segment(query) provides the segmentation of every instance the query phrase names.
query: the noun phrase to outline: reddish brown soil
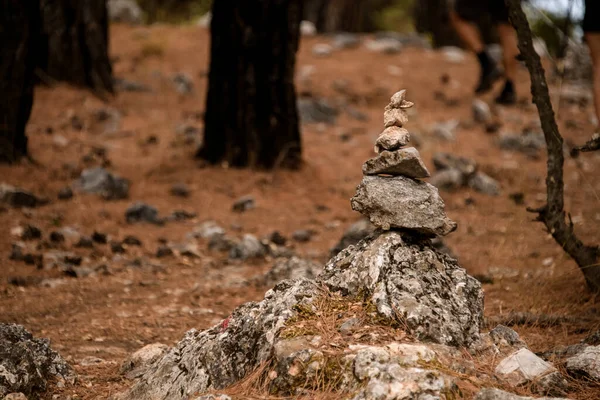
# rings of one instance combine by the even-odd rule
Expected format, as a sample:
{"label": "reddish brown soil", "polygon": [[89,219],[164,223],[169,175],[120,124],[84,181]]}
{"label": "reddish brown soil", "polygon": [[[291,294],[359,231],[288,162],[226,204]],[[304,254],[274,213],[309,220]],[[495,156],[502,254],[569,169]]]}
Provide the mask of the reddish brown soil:
{"label": "reddish brown soil", "polygon": [[[82,377],[78,386],[62,391],[81,399],[101,399],[121,390],[129,383],[118,375],[118,365],[130,352],[152,342],[175,343],[189,328],[204,329],[219,321],[241,302],[260,299],[264,290],[231,282],[263,273],[271,262],[228,263],[223,255],[205,250],[201,260],[170,258],[155,260],[157,268],[131,268],[113,260],[109,249],[98,245],[93,253],[75,250],[109,266],[111,275],[66,279],[58,272],[40,270],[8,259],[13,240],[10,229],[21,224],[35,224],[47,235],[58,226],[73,226],[90,235],[95,229],[119,239],[130,233],[144,241],[143,250],[128,250],[130,260],[136,252],[152,260],[160,238],[181,242],[197,222],[214,219],[232,234],[239,235],[232,226],[261,237],[276,229],[289,236],[296,229],[314,229],[318,235],[306,244],[294,244],[299,253],[322,261],[350,223],[360,217],[350,209],[349,199],[361,177],[361,165],[372,153],[373,140],[382,128],[381,113],[390,95],[400,88],[408,88],[408,98],[416,103],[417,116],[412,117],[407,129],[422,133],[421,154],[432,170],[431,157],[436,151],[447,151],[476,159],[485,171],[499,180],[504,191],[496,198],[465,190],[443,194],[450,217],[459,222],[459,229],[445,240],[471,274],[493,274],[495,283],[485,285],[486,317],[502,317],[514,310],[573,317],[576,321],[551,327],[514,327],[536,352],[560,345],[572,344],[600,326],[600,311],[596,298],[588,293],[578,268],[524,208],[543,204],[545,189],[545,160],[500,150],[480,124],[458,128],[456,142],[444,142],[426,133],[433,122],[455,118],[470,122],[472,93],[477,75],[476,62],[470,58],[463,64],[452,64],[437,52],[413,49],[392,56],[371,53],[363,48],[339,51],[331,58],[314,58],[310,47],[326,38],[303,39],[298,68],[313,65],[312,85],[299,81],[299,88],[335,101],[342,96],[331,87],[334,79],[346,79],[357,100],[355,107],[369,115],[370,122],[357,122],[344,113],[334,127],[303,126],[305,167],[299,171],[262,172],[198,166],[192,146],[181,144],[174,129],[190,115],[204,110],[209,44],[207,30],[195,27],[112,27],[112,51],[116,75],[150,85],[153,93],[121,93],[108,104],[124,113],[120,133],[104,136],[101,125],[93,122],[93,111],[105,105],[88,92],[64,86],[38,89],[28,132],[32,156],[40,165],[27,162],[13,166],[0,166],[0,180],[51,198],[51,204],[32,210],[7,209],[0,216],[4,234],[0,236],[0,321],[22,324],[35,335],[52,339],[53,347],[70,360]],[[600,154],[585,154],[576,161],[568,157],[565,168],[566,206],[575,218],[577,233],[587,242],[600,243],[600,182],[595,172],[600,166]],[[129,200],[107,202],[95,196],[79,194],[69,201],[55,200],[59,189],[73,182],[73,172],[85,166],[80,159],[94,146],[106,146],[113,171],[133,181]],[[155,206],[165,215],[176,209],[195,211],[199,218],[190,222],[172,222],[163,227],[142,224],[130,225],[124,221],[124,211],[131,202],[140,200]],[[561,132],[571,143],[582,143],[591,135],[590,107],[564,106],[559,112]],[[518,132],[538,116],[532,105],[497,110],[505,132]],[[7,283],[11,277],[52,277],[64,279],[64,284],[53,288],[34,285],[19,287]],[[168,79],[180,70],[189,74],[195,82],[195,93],[181,97]],[[444,91],[460,101],[456,107],[447,107],[432,94],[442,88],[439,77],[446,72],[457,85]],[[230,211],[234,199],[247,193],[256,196],[257,208],[241,214]],[[176,182],[185,182],[193,190],[190,198],[171,197],[169,187]],[[95,367],[80,367],[79,362],[88,355],[114,362]],[[528,97],[527,71],[520,69],[518,87],[521,97]],[[74,130],[69,121],[74,113],[87,123],[83,131]],[[516,191],[525,194],[525,205],[517,205],[508,196]],[[56,145],[52,135],[63,135],[70,142],[63,148]],[[144,144],[152,134],[159,139],[156,145]],[[568,119],[577,122],[578,128],[566,128]],[[396,66],[400,74],[391,75],[389,66]],[[341,134],[351,134],[350,141],[341,141]],[[585,398],[584,391],[574,394],[574,398]]]}

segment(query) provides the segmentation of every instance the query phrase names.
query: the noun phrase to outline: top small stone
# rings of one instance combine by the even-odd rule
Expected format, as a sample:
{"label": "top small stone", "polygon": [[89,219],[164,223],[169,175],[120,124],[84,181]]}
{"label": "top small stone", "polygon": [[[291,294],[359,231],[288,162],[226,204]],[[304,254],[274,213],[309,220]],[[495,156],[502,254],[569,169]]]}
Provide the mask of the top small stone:
{"label": "top small stone", "polygon": [[400,91],[396,93],[391,97],[389,107],[394,108],[402,109],[406,109],[411,108],[414,104],[415,103],[405,100],[406,90],[400,90]]}

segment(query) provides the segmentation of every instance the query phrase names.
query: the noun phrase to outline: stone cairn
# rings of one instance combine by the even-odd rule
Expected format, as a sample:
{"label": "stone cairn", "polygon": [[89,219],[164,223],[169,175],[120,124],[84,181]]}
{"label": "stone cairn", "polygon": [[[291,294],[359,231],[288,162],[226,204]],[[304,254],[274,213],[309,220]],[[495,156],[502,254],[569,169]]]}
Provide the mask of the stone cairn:
{"label": "stone cairn", "polygon": [[384,230],[396,229],[417,232],[427,236],[446,235],[456,229],[456,223],[447,218],[444,209],[444,203],[435,187],[421,180],[430,176],[428,171],[417,149],[413,147],[404,147],[410,142],[410,133],[403,127],[408,121],[407,109],[415,104],[405,99],[406,90],[401,90],[393,95],[389,105],[385,107],[384,118],[384,130],[375,142],[375,151],[377,156],[365,162],[362,169],[364,177],[351,201],[352,208],[366,216],[375,226]]}

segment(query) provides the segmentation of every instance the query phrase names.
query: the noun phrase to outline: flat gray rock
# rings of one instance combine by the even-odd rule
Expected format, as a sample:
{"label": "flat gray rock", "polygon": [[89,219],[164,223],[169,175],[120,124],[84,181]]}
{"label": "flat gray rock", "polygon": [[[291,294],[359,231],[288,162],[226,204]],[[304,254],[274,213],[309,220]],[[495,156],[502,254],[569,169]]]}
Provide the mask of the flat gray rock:
{"label": "flat gray rock", "polygon": [[427,183],[400,176],[395,177],[365,176],[357,188],[356,194],[351,201],[352,209],[359,212],[368,217],[375,226],[387,230],[391,228],[413,230],[429,235],[446,235],[455,230],[457,225],[447,217],[444,211],[444,203],[435,187]]}
{"label": "flat gray rock", "polygon": [[408,144],[410,140],[410,134],[406,129],[395,126],[391,126],[386,128],[381,134],[376,141],[375,146],[375,151],[379,153],[384,150],[388,150],[391,151],[399,149],[404,146]]}
{"label": "flat gray rock", "polygon": [[378,156],[367,161],[363,166],[362,170],[364,175],[379,175],[381,174],[397,176],[404,176],[412,178],[428,178],[430,174],[423,162],[417,149],[410,147],[411,148],[401,149],[394,151],[383,151]]}
{"label": "flat gray rock", "polygon": [[597,381],[600,380],[600,346],[587,346],[578,354],[566,360],[566,368],[569,373],[576,376],[585,376]]}

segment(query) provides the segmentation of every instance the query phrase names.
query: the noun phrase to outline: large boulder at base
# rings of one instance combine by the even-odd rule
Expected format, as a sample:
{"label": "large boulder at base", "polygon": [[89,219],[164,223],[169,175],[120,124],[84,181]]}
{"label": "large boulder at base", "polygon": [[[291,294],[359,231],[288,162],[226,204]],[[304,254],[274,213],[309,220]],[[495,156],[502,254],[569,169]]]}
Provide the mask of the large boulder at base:
{"label": "large boulder at base", "polygon": [[224,388],[240,380],[270,356],[279,330],[283,327],[286,321],[295,314],[294,308],[301,304],[309,303],[319,293],[313,281],[302,279],[295,281],[284,281],[267,292],[261,302],[249,302],[239,307],[227,318],[217,325],[207,330],[200,332],[194,329],[187,332],[184,338],[161,359],[152,365],[128,393],[123,395],[122,400],[181,400],[210,389]]}
{"label": "large boulder at base", "polygon": [[467,346],[479,339],[479,331],[483,324],[483,294],[480,283],[459,266],[456,260],[434,249],[428,240],[411,244],[411,236],[391,231],[372,237],[342,251],[325,265],[325,270],[318,279],[333,291],[341,291],[344,295],[355,296],[367,296],[375,304],[380,315],[391,319],[398,318],[404,323],[410,333],[420,340],[458,346]]}
{"label": "large boulder at base", "polygon": [[75,375],[71,368],[60,355],[51,349],[48,339],[35,338],[20,325],[10,324],[0,324],[0,399],[10,393],[20,392],[31,398],[46,390],[48,380],[54,380],[66,382],[74,382]]}
{"label": "large boulder at base", "polygon": [[444,209],[444,203],[439,194],[438,189],[428,183],[401,176],[390,177],[374,176],[365,176],[357,188],[356,194],[351,201],[352,209],[359,212],[368,217],[374,225],[385,230],[393,228],[400,229],[413,230],[428,235],[446,235],[456,229],[456,223],[447,218]]}
{"label": "large boulder at base", "polygon": [[[302,310],[316,309],[314,300],[323,294],[323,289],[338,293],[350,302],[360,298],[375,305],[373,316],[387,324],[400,323],[413,338],[436,343],[426,345],[398,343],[363,347],[355,345],[340,349],[340,368],[335,371],[357,399],[381,399],[416,398],[421,395],[438,396],[454,388],[454,381],[443,373],[425,367],[422,362],[450,366],[455,362],[447,360],[438,361],[440,356],[459,352],[447,345],[467,346],[477,340],[482,322],[483,296],[479,282],[472,278],[452,259],[433,248],[429,240],[414,239],[396,232],[387,232],[379,235],[375,233],[355,246],[343,250],[327,264],[325,271],[314,281],[304,278],[282,281],[266,293],[264,301],[245,303],[219,324],[203,332],[192,330],[173,348],[151,365],[128,392],[122,395],[122,400],[183,400],[195,394],[227,387],[239,381],[266,361],[275,362],[269,376],[272,381],[271,389],[280,394],[292,394],[313,377],[318,379],[328,365],[330,354],[319,347],[319,338],[280,336],[281,330],[291,318],[302,316]],[[454,354],[452,360],[462,360],[462,356]]]}
{"label": "large boulder at base", "polygon": [[565,398],[555,398],[547,397],[537,398],[522,396],[500,390],[500,389],[491,388],[482,389],[475,397],[474,400],[570,400]]}

